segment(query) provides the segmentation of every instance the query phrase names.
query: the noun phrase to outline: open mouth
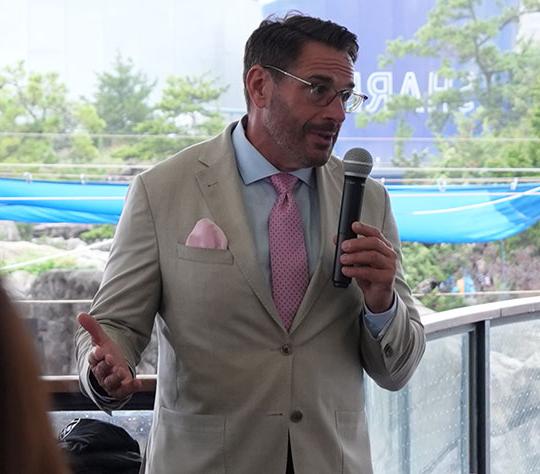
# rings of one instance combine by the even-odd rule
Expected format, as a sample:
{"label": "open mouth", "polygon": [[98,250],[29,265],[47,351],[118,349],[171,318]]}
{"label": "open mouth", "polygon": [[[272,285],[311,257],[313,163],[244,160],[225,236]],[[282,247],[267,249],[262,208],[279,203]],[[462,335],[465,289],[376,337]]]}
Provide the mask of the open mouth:
{"label": "open mouth", "polygon": [[335,136],[336,135],[332,132],[317,130],[311,130],[311,134],[315,139],[317,141],[315,142],[325,146],[329,146],[333,145]]}

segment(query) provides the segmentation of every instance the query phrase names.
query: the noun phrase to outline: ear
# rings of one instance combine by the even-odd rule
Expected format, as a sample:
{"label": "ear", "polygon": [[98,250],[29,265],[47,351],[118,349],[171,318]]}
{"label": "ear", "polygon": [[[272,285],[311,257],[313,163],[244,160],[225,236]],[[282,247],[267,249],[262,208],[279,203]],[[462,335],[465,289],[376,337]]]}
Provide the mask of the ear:
{"label": "ear", "polygon": [[264,108],[270,101],[273,82],[268,71],[260,65],[253,65],[246,75],[246,86],[250,99],[252,105],[258,108]]}

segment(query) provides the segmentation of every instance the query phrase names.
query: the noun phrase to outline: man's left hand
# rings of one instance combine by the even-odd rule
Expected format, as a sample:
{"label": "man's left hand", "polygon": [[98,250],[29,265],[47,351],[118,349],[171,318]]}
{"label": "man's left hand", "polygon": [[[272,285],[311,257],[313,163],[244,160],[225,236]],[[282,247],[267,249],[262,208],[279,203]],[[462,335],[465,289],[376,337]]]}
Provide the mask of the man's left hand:
{"label": "man's left hand", "polygon": [[372,313],[380,313],[390,309],[393,302],[394,292],[394,283],[397,267],[397,261],[398,257],[391,244],[377,228],[357,222],[353,222],[352,229],[359,237],[342,242],[342,256],[341,254],[342,271],[345,276],[355,279],[357,283],[364,293],[365,303]]}

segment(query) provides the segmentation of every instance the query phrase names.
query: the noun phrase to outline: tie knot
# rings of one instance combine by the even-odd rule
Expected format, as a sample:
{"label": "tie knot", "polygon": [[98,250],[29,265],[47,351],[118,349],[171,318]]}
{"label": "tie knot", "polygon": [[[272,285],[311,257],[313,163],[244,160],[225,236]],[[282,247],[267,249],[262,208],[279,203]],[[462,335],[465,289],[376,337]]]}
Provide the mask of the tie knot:
{"label": "tie knot", "polygon": [[272,184],[278,193],[279,194],[285,194],[291,192],[298,180],[296,176],[286,173],[279,173],[271,176],[270,180]]}

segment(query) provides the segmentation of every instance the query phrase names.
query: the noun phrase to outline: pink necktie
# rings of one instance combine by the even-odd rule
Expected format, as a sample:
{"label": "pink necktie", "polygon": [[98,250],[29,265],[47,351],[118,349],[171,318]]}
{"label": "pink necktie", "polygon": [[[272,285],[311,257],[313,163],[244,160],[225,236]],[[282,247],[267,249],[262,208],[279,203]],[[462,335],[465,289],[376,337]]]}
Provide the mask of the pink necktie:
{"label": "pink necktie", "polygon": [[302,219],[297,205],[293,195],[293,189],[298,179],[292,175],[284,173],[273,175],[270,179],[278,195],[269,217],[269,241],[272,293],[274,301],[285,328],[289,330],[307,288],[309,279],[307,254],[305,246]]}

